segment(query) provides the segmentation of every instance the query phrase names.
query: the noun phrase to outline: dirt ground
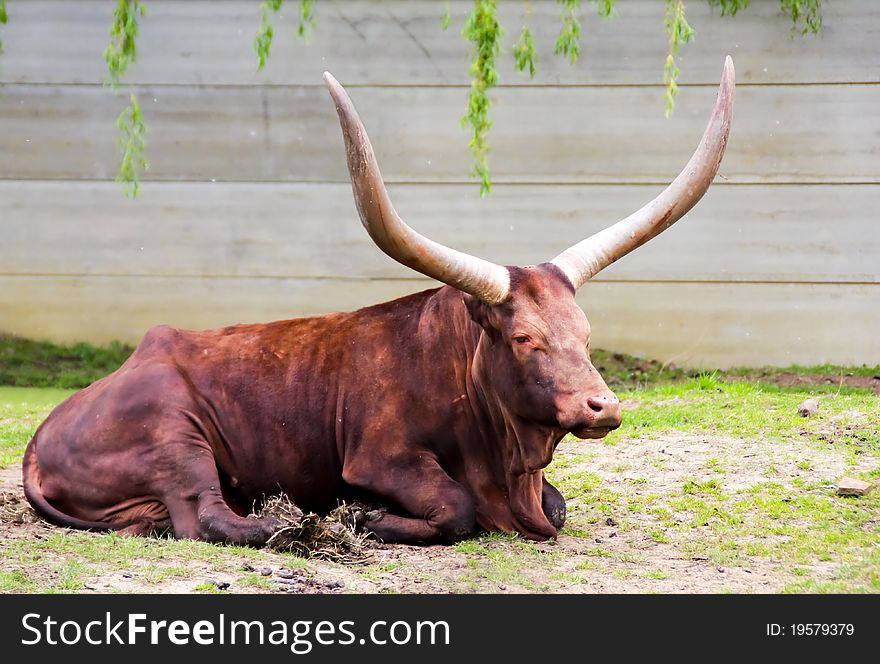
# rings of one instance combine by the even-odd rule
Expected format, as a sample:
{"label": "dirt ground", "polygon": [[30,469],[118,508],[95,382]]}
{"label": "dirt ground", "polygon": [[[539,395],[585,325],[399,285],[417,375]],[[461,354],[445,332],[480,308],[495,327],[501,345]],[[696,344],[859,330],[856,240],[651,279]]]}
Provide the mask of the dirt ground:
{"label": "dirt ground", "polygon": [[[577,477],[579,472],[598,476],[599,490],[613,493],[617,506],[597,518],[595,505],[583,497],[568,500],[568,525],[555,542],[529,543],[509,537],[483,537],[454,546],[412,546],[371,544],[366,564],[345,565],[316,560],[305,561],[269,551],[246,552],[225,547],[199,544],[197,555],[169,551],[156,566],[144,567],[136,560],[99,566],[94,574],[85,573],[77,592],[142,592],[159,593],[221,590],[225,592],[366,593],[531,592],[554,593],[777,593],[795,578],[793,565],[758,556],[731,566],[693,552],[686,544],[691,536],[703,536],[708,529],[700,526],[668,537],[658,536],[658,520],[651,511],[626,509],[646,495],[673,495],[688,479],[718,479],[727,493],[770,481],[785,484],[803,475],[804,448],[796,442],[749,440],[736,437],[673,432],[651,439],[625,439],[612,446],[598,442],[563,442],[553,460],[562,466],[556,477]],[[32,514],[21,493],[20,466],[0,470],[0,490],[5,498],[0,525],[0,540],[9,550],[30,551],[29,544],[49,543],[64,530],[43,523]],[[76,554],[57,546],[37,546],[41,553],[28,562],[26,553],[0,562],[0,571],[24,573],[41,588],[58,588],[65,564]],[[876,460],[866,457],[863,466],[848,466],[843,454],[831,447],[810,450],[810,477],[823,481],[872,468]],[[808,566],[813,579],[832,578],[837,567],[832,560]],[[81,538],[107,538],[97,534],[75,534]],[[709,470],[720,466],[726,470],[722,476]]]}

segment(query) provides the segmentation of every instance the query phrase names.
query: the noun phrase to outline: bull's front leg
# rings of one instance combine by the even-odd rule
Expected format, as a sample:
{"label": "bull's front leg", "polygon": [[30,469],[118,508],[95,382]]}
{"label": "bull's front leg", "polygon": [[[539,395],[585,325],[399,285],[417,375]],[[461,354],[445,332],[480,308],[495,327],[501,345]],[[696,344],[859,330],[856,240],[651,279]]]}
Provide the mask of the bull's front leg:
{"label": "bull's front leg", "polygon": [[468,536],[475,530],[476,522],[474,501],[463,486],[448,476],[433,456],[426,452],[411,451],[410,453],[383,459],[379,464],[359,458],[345,462],[343,469],[343,479],[350,485],[374,494],[400,508],[406,515],[385,513],[364,523],[363,528],[384,542],[413,544],[437,542],[456,542]]}

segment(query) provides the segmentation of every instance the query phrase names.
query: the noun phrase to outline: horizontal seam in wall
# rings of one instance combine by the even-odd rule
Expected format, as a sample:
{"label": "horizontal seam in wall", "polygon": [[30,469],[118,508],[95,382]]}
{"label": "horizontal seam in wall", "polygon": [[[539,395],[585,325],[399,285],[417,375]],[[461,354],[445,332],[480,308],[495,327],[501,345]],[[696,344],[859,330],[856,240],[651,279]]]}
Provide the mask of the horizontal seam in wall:
{"label": "horizontal seam in wall", "polygon": [[[265,180],[229,179],[217,180],[189,179],[140,179],[141,187],[175,185],[191,185],[195,184],[215,186],[227,184],[238,185],[263,185],[267,186],[290,185],[343,185],[350,186],[350,180]],[[670,180],[642,181],[519,181],[492,180],[493,187],[629,187],[635,186],[654,187],[666,187],[676,174],[670,174]],[[723,175],[718,175],[722,179],[713,183],[712,187],[763,186],[783,187],[792,186],[880,186],[880,178],[875,180],[831,181],[731,181],[723,179]],[[0,176],[0,186],[4,183],[66,184],[114,184],[122,188],[115,180],[103,178],[21,178]],[[466,186],[477,187],[479,183],[473,180],[400,180],[385,178],[384,183],[393,186]]]}
{"label": "horizontal seam in wall", "polygon": [[[223,83],[154,82],[125,81],[124,87],[140,88],[235,89],[246,89],[325,88],[322,82],[309,83]],[[667,87],[661,83],[647,82],[645,83],[549,83],[499,84],[493,87],[497,90],[534,89],[552,88],[557,89],[605,89],[647,88],[663,90]],[[852,86],[880,86],[880,80],[872,81],[863,81],[770,82],[737,82],[737,88],[762,87],[819,87]],[[466,91],[471,87],[469,83],[440,84],[420,83],[348,83],[341,81],[347,89],[454,89]],[[103,82],[6,81],[0,81],[0,87],[52,87],[97,88],[107,89],[108,94],[117,94]],[[704,83],[679,83],[678,88],[716,88],[719,82],[706,82]]]}
{"label": "horizontal seam in wall", "polygon": [[[135,273],[123,274],[101,273],[82,274],[68,273],[0,273],[0,278],[78,279],[152,279],[175,280],[179,279],[194,280],[265,280],[288,281],[340,281],[437,283],[423,277],[375,277],[343,275],[246,275],[224,274],[201,275],[189,274],[147,274]],[[674,284],[723,285],[775,285],[864,286],[880,286],[880,274],[875,281],[767,280],[742,279],[718,280],[696,279],[692,280],[662,279],[596,279],[591,283],[616,284]]]}

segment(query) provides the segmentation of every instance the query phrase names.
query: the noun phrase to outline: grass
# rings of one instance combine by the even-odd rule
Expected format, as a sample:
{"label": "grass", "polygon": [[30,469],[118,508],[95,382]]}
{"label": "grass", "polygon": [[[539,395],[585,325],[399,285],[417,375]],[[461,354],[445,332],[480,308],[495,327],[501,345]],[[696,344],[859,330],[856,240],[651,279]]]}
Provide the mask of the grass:
{"label": "grass", "polygon": [[739,368],[730,369],[724,373],[730,376],[742,376],[755,377],[767,379],[786,374],[815,375],[824,376],[847,376],[876,377],[880,376],[880,366],[863,365],[859,366],[844,366],[828,364],[820,365],[792,365],[785,367]]}
{"label": "grass", "polygon": [[[816,385],[807,387],[784,387],[762,382],[722,382],[702,376],[688,382],[662,383],[639,390],[620,391],[620,399],[636,401],[640,406],[625,412],[623,427],[608,437],[607,442],[613,445],[620,437],[637,438],[658,435],[669,431],[696,432],[764,437],[768,436],[787,440],[805,437],[809,440],[826,443],[833,437],[835,444],[846,443],[854,454],[880,451],[880,401],[869,389],[831,385]],[[803,418],[797,414],[797,405],[808,396],[819,396],[821,413],[819,417]]]}
{"label": "grass", "polygon": [[114,342],[106,347],[98,347],[88,344],[59,345],[48,342],[41,342],[0,334],[0,385],[36,387],[82,388],[116,370],[133,351],[133,347]]}
{"label": "grass", "polygon": [[73,592],[88,589],[101,580],[111,577],[117,587],[124,588],[132,584],[144,590],[159,589],[169,581],[181,581],[191,590],[201,592],[216,592],[218,588],[208,581],[204,581],[204,576],[223,575],[239,579],[235,583],[250,591],[271,589],[270,580],[257,574],[241,574],[243,560],[251,561],[252,567],[285,558],[267,551],[166,538],[127,537],[112,533],[99,534],[58,529],[40,538],[11,538],[0,540],[0,557],[4,561],[0,576],[0,592]]}
{"label": "grass", "polygon": [[547,574],[547,570],[559,563],[562,554],[547,547],[523,540],[516,536],[494,533],[484,535],[476,539],[460,542],[453,547],[457,553],[464,554],[466,559],[465,569],[456,581],[456,589],[461,592],[479,592],[504,590],[538,592],[546,591],[553,580],[564,584],[573,582],[572,576],[564,573]]}
{"label": "grass", "polygon": [[17,388],[0,386],[0,470],[20,462],[26,446],[39,425],[56,405],[72,393],[71,391],[52,388],[45,389],[37,388]]}

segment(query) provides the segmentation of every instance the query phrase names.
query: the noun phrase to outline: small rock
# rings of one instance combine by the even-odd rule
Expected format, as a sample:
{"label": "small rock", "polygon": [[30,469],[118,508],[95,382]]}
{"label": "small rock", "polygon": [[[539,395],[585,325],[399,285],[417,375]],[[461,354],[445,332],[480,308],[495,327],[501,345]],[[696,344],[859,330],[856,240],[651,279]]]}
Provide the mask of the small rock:
{"label": "small rock", "polygon": [[837,488],[837,492],[839,495],[850,496],[863,496],[869,492],[873,487],[870,483],[860,480],[852,478],[842,478],[838,484]]}
{"label": "small rock", "polygon": [[819,406],[819,400],[816,398],[811,398],[802,402],[798,407],[798,414],[803,417],[809,417],[814,415],[818,412]]}
{"label": "small rock", "polygon": [[213,580],[209,582],[211,583],[220,590],[224,590],[229,588],[230,586],[231,585],[227,582],[223,581],[217,581]]}
{"label": "small rock", "polygon": [[613,532],[611,532],[608,536],[609,538],[618,536],[616,531]]}
{"label": "small rock", "polygon": [[244,563],[241,568],[245,571],[252,572],[256,571],[254,567],[250,564],[248,563]]}
{"label": "small rock", "polygon": [[295,585],[302,585],[302,579],[281,577],[276,580],[277,583],[282,584],[286,586]]}
{"label": "small rock", "polygon": [[127,571],[123,571],[120,575],[124,578],[132,578],[132,573]]}
{"label": "small rock", "polygon": [[268,567],[264,567],[259,570],[260,575],[263,576],[271,576],[272,572],[272,569]]}
{"label": "small rock", "polygon": [[285,568],[280,568],[276,573],[277,576],[283,579],[290,579],[294,577],[294,573],[292,571]]}
{"label": "small rock", "polygon": [[721,566],[717,566],[716,569],[719,573],[723,573],[725,572],[725,568]]}
{"label": "small rock", "polygon": [[607,526],[615,526],[618,524],[617,523],[612,517],[608,517],[605,522]]}

